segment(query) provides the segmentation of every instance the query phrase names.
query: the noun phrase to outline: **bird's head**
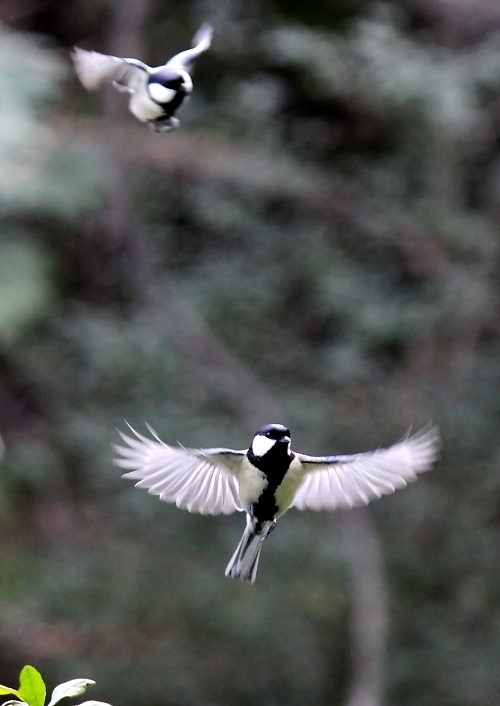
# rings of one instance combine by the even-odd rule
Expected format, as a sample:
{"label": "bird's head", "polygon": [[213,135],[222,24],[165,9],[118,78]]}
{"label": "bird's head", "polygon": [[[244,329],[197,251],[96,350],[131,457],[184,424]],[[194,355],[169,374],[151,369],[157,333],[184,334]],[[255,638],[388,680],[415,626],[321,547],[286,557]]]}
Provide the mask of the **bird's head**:
{"label": "bird's head", "polygon": [[289,429],[281,424],[267,424],[257,431],[252,442],[251,449],[255,457],[259,458],[264,456],[272,449],[276,447],[280,447],[288,452],[291,442]]}
{"label": "bird's head", "polygon": [[187,92],[187,88],[185,80],[184,72],[170,69],[162,69],[151,74],[148,80],[148,91],[152,99],[159,104],[166,104],[173,100],[177,93],[182,92]]}

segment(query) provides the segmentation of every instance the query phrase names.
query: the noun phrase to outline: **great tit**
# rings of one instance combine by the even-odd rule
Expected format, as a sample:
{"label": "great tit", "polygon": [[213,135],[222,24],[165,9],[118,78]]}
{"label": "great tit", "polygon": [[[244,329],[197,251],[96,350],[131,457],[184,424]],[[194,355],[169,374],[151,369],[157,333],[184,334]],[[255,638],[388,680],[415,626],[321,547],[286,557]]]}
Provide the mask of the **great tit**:
{"label": "great tit", "polygon": [[136,59],[117,57],[75,48],[72,56],[76,72],[82,84],[89,90],[96,90],[102,87],[105,83],[110,82],[119,90],[129,94],[129,109],[137,119],[148,124],[157,132],[169,132],[178,127],[179,121],[174,115],[183,102],[189,98],[193,87],[190,72],[196,58],[210,47],[214,29],[208,24],[203,24],[194,37],[192,48],[181,52],[170,59],[165,65],[153,68]]}
{"label": "great tit", "polygon": [[137,480],[136,487],[147,488],[148,492],[191,512],[206,514],[229,514],[235,511],[246,511],[246,529],[226,569],[226,575],[254,584],[263,542],[274,529],[277,521],[289,508],[320,510],[346,509],[367,504],[373,499],[389,494],[415,480],[417,474],[429,470],[437,457],[439,446],[439,430],[431,425],[389,447],[370,452],[351,455],[316,457],[292,452],[289,429],[280,424],[267,424],[257,431],[248,450],[235,450],[224,448],[196,449],[167,446],[150,426],[147,427],[155,439],[146,438],[130,427],[136,438],[120,433],[127,446],[113,446],[121,458],[115,460],[114,464],[129,471],[122,477]]}

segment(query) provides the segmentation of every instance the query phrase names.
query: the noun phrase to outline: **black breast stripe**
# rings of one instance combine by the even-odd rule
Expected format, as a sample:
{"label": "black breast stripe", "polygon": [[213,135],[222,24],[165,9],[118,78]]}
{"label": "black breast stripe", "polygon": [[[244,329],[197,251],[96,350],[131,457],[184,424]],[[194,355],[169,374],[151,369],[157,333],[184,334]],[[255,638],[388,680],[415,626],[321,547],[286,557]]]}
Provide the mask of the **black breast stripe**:
{"label": "black breast stripe", "polygon": [[295,454],[288,454],[288,445],[277,443],[272,449],[261,458],[255,457],[251,450],[248,453],[248,458],[251,463],[265,473],[268,480],[268,484],[258,499],[252,506],[252,511],[254,516],[259,522],[263,522],[273,520],[279,509],[276,502],[275,492],[280,485],[289,468]]}
{"label": "black breast stripe", "polygon": [[162,103],[155,101],[164,111],[163,115],[156,119],[159,122],[167,117],[172,117],[184,101],[188,93],[181,89],[176,92],[176,94],[170,102]]}

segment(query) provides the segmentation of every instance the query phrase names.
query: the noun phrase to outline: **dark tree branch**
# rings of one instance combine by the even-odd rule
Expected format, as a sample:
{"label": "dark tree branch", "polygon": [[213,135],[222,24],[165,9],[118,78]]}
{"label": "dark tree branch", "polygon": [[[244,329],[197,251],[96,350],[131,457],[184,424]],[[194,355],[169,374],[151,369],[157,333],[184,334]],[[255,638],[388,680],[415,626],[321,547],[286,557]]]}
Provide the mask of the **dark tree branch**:
{"label": "dark tree branch", "polygon": [[368,510],[362,509],[337,512],[337,521],[342,533],[344,548],[350,572],[352,617],[351,622],[351,643],[353,667],[353,675],[346,706],[380,706],[383,702],[387,623],[386,589],[382,555],[379,538]]}

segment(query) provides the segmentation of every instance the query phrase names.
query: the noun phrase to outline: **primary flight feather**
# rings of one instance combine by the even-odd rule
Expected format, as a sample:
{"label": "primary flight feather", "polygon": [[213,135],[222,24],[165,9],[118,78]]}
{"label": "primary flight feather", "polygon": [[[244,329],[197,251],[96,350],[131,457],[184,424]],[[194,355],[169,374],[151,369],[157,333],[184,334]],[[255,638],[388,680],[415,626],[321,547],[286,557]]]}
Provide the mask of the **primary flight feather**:
{"label": "primary flight feather", "polygon": [[316,457],[293,452],[291,448],[290,432],[284,425],[268,423],[256,433],[249,449],[237,450],[222,448],[196,449],[168,446],[150,429],[154,438],[150,439],[132,429],[135,438],[120,432],[126,446],[114,446],[120,457],[114,464],[128,471],[123,476],[137,481],[136,485],[183,509],[204,514],[229,514],[236,511],[247,511],[247,524],[241,540],[226,569],[226,575],[251,583],[255,581],[262,543],[275,527],[277,520],[290,508],[318,510],[331,510],[365,505],[374,499],[389,494],[415,480],[418,473],[429,470],[437,457],[439,446],[439,432],[437,427],[429,426],[389,447],[370,452],[351,455]]}

